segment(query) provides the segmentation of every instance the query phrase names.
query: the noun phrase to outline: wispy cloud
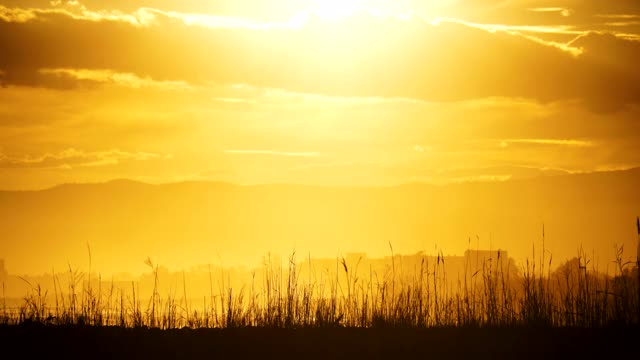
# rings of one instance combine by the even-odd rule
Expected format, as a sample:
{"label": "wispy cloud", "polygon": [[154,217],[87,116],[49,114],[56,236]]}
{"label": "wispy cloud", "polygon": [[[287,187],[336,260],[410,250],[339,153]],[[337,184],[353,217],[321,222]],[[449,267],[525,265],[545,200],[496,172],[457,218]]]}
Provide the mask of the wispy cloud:
{"label": "wispy cloud", "polygon": [[629,20],[640,19],[640,14],[598,14],[594,16],[601,18],[612,19]]}
{"label": "wispy cloud", "polygon": [[446,183],[459,183],[480,182],[502,182],[510,180],[513,176],[509,174],[505,174],[503,175],[478,175],[470,176],[456,177],[447,179]]}
{"label": "wispy cloud", "polygon": [[640,25],[640,21],[617,21],[613,22],[606,22],[604,25],[612,27],[624,27],[635,26]]}
{"label": "wispy cloud", "polygon": [[284,22],[262,22],[254,19],[241,17],[224,16],[204,14],[188,13],[183,13],[171,11],[164,11],[156,9],[144,8],[137,11],[143,11],[148,14],[155,16],[161,15],[169,19],[180,21],[188,26],[197,26],[209,28],[247,29],[258,30],[283,29],[294,29],[301,28],[306,22],[306,17],[302,15],[295,16]]}
{"label": "wispy cloud", "polygon": [[322,155],[318,152],[290,152],[270,150],[226,150],[223,152],[228,154],[245,155],[265,155],[276,156],[297,157],[317,157]]}
{"label": "wispy cloud", "polygon": [[594,146],[593,142],[589,141],[569,139],[507,139],[501,141],[500,144],[501,147],[506,147],[512,144],[521,144],[544,145],[555,145],[559,146],[582,147],[590,147]]}
{"label": "wispy cloud", "polygon": [[546,40],[530,34],[560,34],[580,36],[586,35],[588,31],[577,30],[572,26],[567,25],[553,26],[517,25],[493,24],[476,23],[454,18],[444,17],[439,17],[431,20],[423,19],[435,27],[443,23],[454,23],[464,25],[470,27],[484,30],[491,33],[500,32],[507,33],[512,35],[521,37],[539,44],[559,49],[574,56],[578,56],[583,53],[583,49],[579,47],[571,46],[571,43],[565,43]]}
{"label": "wispy cloud", "polygon": [[573,12],[571,9],[564,7],[537,7],[535,8],[531,8],[527,9],[528,11],[535,12],[554,13],[558,13],[563,16],[566,17],[570,16]]}
{"label": "wispy cloud", "polygon": [[75,167],[86,167],[112,165],[116,165],[124,161],[144,161],[158,159],[172,159],[172,154],[163,154],[144,152],[128,152],[117,149],[89,152],[73,148],[69,148],[56,153],[47,153],[36,156],[12,156],[0,153],[0,168],[44,168],[71,169]]}
{"label": "wispy cloud", "polygon": [[548,25],[518,25],[496,24],[479,23],[467,21],[461,19],[449,17],[439,17],[430,20],[424,17],[425,21],[435,26],[437,26],[442,23],[455,23],[494,32],[497,31],[516,31],[537,33],[558,34],[574,34],[576,35],[585,33],[585,31],[577,30],[572,26],[568,25],[556,25],[552,26]]}
{"label": "wispy cloud", "polygon": [[77,20],[92,21],[96,22],[103,21],[110,21],[123,22],[138,27],[147,27],[161,24],[166,21],[178,21],[187,26],[196,26],[210,28],[245,29],[259,30],[282,29],[296,29],[302,27],[307,22],[306,17],[301,14],[283,22],[263,22],[251,18],[192,13],[184,13],[172,11],[165,11],[158,9],[146,7],[142,7],[135,11],[127,13],[117,10],[91,10],[77,2],[56,4],[51,8],[9,8],[0,4],[0,19],[6,22],[12,22],[23,23],[35,20],[41,16],[50,14],[65,15]]}
{"label": "wispy cloud", "polygon": [[425,105],[430,103],[424,100],[406,97],[361,96],[356,95],[352,96],[328,95],[317,93],[292,91],[282,88],[267,88],[246,84],[234,84],[226,89],[230,92],[229,97],[214,97],[210,99],[217,103],[233,105],[258,105],[273,108],[321,108],[325,109],[328,107],[343,108],[384,104],[421,104]]}
{"label": "wispy cloud", "polygon": [[424,100],[402,97],[363,96],[344,96],[328,95],[291,91],[279,88],[266,88],[262,95],[266,99],[277,99],[298,100],[304,103],[312,102],[321,103],[328,103],[336,105],[366,105],[386,103],[410,103],[415,104],[426,103]]}
{"label": "wispy cloud", "polygon": [[95,11],[89,10],[83,5],[77,2],[67,2],[63,5],[54,3],[52,8],[9,8],[0,4],[0,19],[9,22],[23,23],[38,19],[41,16],[53,14],[54,15],[65,15],[77,20],[96,21],[119,21],[128,23],[137,26],[149,26],[155,19],[155,15],[147,10],[142,8],[135,12],[129,14],[116,10],[107,10]]}
{"label": "wispy cloud", "polygon": [[67,68],[51,69],[45,68],[38,71],[45,75],[52,75],[60,77],[67,77],[78,80],[84,80],[102,83],[108,83],[120,86],[134,88],[152,88],[162,90],[189,90],[192,88],[187,82],[181,81],[157,81],[147,77],[141,77],[132,73],[123,73],[105,69],[98,70],[84,69],[75,69]]}

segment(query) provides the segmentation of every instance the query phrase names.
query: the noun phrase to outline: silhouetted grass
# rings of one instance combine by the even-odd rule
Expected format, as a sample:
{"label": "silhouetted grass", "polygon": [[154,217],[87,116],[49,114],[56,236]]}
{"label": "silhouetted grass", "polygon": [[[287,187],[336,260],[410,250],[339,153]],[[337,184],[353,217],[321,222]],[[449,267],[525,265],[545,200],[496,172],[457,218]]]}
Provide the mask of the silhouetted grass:
{"label": "silhouetted grass", "polygon": [[[54,294],[43,291],[40,286],[30,284],[31,290],[16,313],[8,311],[3,299],[0,323],[13,324],[32,322],[60,325],[116,326],[138,328],[143,327],[167,329],[182,328],[232,328],[255,327],[280,328],[378,327],[391,328],[470,327],[604,327],[612,325],[636,325],[640,323],[640,298],[637,263],[623,262],[622,248],[617,252],[615,273],[611,276],[599,273],[582,250],[576,259],[551,273],[552,257],[544,250],[544,230],[542,255],[536,256],[535,247],[532,259],[527,260],[521,274],[512,274],[499,250],[496,258],[485,259],[480,269],[471,269],[467,261],[462,278],[458,277],[457,286],[452,287],[445,271],[445,258],[440,252],[431,264],[425,255],[417,268],[406,271],[399,270],[391,245],[391,267],[381,274],[370,269],[364,277],[358,262],[350,265],[345,259],[336,259],[336,272],[316,273],[309,258],[308,263],[297,263],[295,252],[291,255],[285,268],[268,261],[263,265],[263,277],[239,289],[232,289],[223,273],[217,290],[210,270],[210,295],[198,304],[189,301],[185,278],[181,299],[173,292],[162,298],[158,289],[159,281],[158,266],[147,260],[153,274],[154,286],[150,299],[143,300],[134,282],[128,292],[124,289],[92,287],[91,278],[69,268],[66,292],[54,272]],[[300,277],[304,266],[308,276]]]}

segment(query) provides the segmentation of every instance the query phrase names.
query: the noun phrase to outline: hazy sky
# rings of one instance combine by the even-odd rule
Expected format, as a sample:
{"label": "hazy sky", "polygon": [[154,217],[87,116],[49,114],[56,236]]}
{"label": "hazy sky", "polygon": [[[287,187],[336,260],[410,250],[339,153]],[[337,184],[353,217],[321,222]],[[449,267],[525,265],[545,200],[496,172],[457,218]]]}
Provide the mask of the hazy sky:
{"label": "hazy sky", "polygon": [[0,189],[38,189],[69,182],[92,182],[124,177],[155,183],[189,180],[216,180],[244,183],[362,184],[379,185],[419,181],[438,182],[515,179],[545,172],[575,172],[627,168],[640,165],[640,67],[640,2],[633,0],[599,1],[573,0],[537,1],[515,0],[434,1],[194,0],[172,1],[128,0],[96,1],[0,0]]}

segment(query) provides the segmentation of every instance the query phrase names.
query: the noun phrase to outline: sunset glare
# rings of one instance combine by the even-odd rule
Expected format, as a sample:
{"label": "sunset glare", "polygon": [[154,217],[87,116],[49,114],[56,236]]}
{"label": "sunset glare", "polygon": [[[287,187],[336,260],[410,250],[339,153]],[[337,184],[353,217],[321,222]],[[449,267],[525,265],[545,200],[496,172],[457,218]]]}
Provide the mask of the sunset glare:
{"label": "sunset glare", "polygon": [[542,247],[542,228],[546,228],[544,249],[560,264],[584,249],[606,270],[621,244],[627,260],[635,258],[640,128],[640,1],[513,0],[397,0],[112,0],[0,0],[0,226],[3,230],[0,255],[13,273],[41,273],[87,263],[87,246],[92,249],[92,267],[107,274],[144,272],[147,255],[174,271],[212,262],[252,267],[271,251],[284,257],[291,251],[328,258],[359,252],[378,257],[388,256],[391,244],[397,253],[462,254],[470,248],[508,250],[520,263]]}

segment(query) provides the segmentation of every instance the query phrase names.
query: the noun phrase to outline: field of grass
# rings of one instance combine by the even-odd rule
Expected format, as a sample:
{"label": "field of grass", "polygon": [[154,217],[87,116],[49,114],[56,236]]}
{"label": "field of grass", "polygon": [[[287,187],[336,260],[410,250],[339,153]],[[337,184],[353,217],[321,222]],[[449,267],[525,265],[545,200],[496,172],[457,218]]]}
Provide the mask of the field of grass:
{"label": "field of grass", "polygon": [[188,299],[186,285],[182,295],[160,295],[158,266],[148,261],[154,280],[152,296],[142,299],[134,283],[129,290],[98,285],[89,276],[69,270],[66,285],[56,277],[53,295],[36,284],[17,309],[9,309],[4,298],[0,315],[0,347],[8,354],[22,354],[30,357],[163,359],[221,357],[305,358],[334,359],[409,357],[461,359],[615,357],[626,357],[637,352],[636,344],[640,334],[640,287],[637,262],[623,262],[621,248],[617,256],[615,274],[598,273],[583,253],[552,272],[550,256],[535,257],[515,273],[500,256],[484,260],[480,268],[468,268],[452,282],[445,270],[445,256],[423,257],[418,267],[408,272],[391,257],[390,267],[384,273],[366,272],[343,259],[336,260],[335,271],[319,279],[313,273],[310,258],[307,269],[292,254],[285,268],[266,263],[259,279],[240,289],[225,286],[224,276],[215,289],[211,278],[208,296],[198,305]]}
{"label": "field of grass", "polygon": [[399,264],[392,263],[388,270],[381,274],[372,271],[366,272],[342,259],[336,260],[336,270],[319,279],[312,275],[311,265],[305,270],[292,253],[286,268],[265,264],[260,278],[239,289],[228,286],[223,278],[215,288],[211,279],[209,294],[197,304],[188,298],[186,286],[182,294],[160,295],[158,266],[148,262],[154,277],[154,287],[151,297],[142,298],[132,282],[130,290],[97,285],[84,275],[70,271],[67,284],[56,283],[53,294],[35,285],[18,308],[8,309],[4,300],[0,312],[0,324],[11,325],[34,323],[59,325],[117,326],[127,328],[232,328],[255,327],[292,329],[335,327],[378,328],[491,327],[571,327],[596,328],[617,325],[637,325],[640,321],[640,297],[637,263],[623,263],[621,250],[616,261],[615,274],[608,275],[597,272],[583,254],[555,271],[551,271],[551,259],[543,253],[541,259],[529,261],[517,274],[504,265],[499,252],[496,259],[486,259],[478,269],[466,270],[453,281],[445,271],[445,257],[437,256],[433,264],[425,257],[413,271],[401,271]]}

